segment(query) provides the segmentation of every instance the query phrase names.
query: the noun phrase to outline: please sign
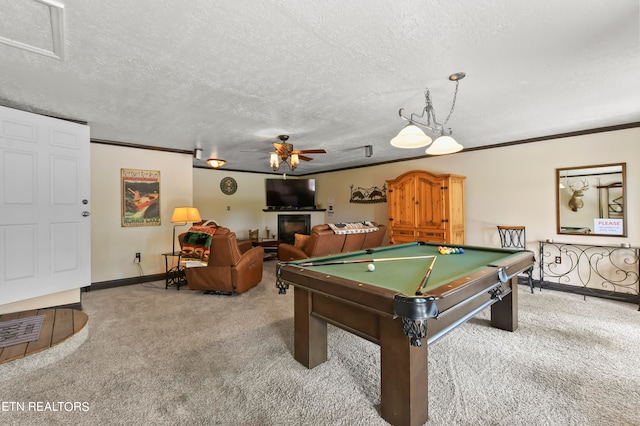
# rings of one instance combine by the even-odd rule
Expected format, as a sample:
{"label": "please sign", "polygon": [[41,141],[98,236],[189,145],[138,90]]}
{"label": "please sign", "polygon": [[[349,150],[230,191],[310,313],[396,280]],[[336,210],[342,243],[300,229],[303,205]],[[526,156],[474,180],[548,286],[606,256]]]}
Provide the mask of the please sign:
{"label": "please sign", "polygon": [[598,234],[605,234],[618,235],[623,234],[623,219],[600,218],[596,218],[594,221],[594,232]]}

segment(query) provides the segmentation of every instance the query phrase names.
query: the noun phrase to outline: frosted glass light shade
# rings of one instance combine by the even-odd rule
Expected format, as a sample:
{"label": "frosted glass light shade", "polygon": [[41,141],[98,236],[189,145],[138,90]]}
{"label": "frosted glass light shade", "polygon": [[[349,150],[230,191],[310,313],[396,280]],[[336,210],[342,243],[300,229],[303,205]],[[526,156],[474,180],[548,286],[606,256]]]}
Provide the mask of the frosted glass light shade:
{"label": "frosted glass light shade", "polygon": [[280,164],[278,156],[276,152],[272,152],[270,155],[270,165],[275,172],[278,168],[279,168]]}
{"label": "frosted glass light shade", "polygon": [[413,124],[409,124],[399,132],[399,134],[390,141],[391,145],[398,148],[403,148],[407,149],[423,147],[429,145],[433,140],[428,136],[419,128]]}
{"label": "frosted glass light shade", "polygon": [[213,168],[219,168],[223,166],[226,162],[225,160],[211,158],[207,160],[208,165]]}
{"label": "frosted glass light shade", "polygon": [[434,142],[425,152],[431,155],[440,155],[453,153],[461,151],[464,147],[458,143],[450,136],[439,136]]}

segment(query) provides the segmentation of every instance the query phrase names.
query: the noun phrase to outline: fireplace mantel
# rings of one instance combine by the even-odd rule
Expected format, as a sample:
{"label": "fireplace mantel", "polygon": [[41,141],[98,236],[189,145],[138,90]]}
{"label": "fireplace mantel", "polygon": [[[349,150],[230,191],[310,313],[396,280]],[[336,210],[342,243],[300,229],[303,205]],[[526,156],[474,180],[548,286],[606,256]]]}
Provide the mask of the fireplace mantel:
{"label": "fireplace mantel", "polygon": [[327,210],[325,209],[306,209],[308,208],[302,209],[288,209],[285,208],[281,209],[264,209],[261,211],[266,212],[274,213],[283,212],[298,212],[302,213],[307,212],[323,212]]}

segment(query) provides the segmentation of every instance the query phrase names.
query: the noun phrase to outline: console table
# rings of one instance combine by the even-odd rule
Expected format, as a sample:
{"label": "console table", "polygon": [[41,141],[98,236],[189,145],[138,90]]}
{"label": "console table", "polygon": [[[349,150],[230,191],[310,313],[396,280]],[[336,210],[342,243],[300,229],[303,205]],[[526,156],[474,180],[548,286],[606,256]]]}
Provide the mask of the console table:
{"label": "console table", "polygon": [[577,293],[586,296],[593,296],[638,303],[640,308],[640,248],[623,245],[616,246],[558,242],[553,240],[539,241],[540,253],[539,262],[540,286]]}

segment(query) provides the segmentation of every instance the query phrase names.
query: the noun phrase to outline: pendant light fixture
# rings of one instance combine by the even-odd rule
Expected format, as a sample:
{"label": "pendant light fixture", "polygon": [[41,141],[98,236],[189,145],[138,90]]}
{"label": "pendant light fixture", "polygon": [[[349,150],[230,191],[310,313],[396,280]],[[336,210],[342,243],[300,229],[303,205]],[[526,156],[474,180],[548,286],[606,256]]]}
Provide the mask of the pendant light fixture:
{"label": "pendant light fixture", "polygon": [[[430,95],[430,90],[427,88],[425,92],[425,106],[421,115],[413,113],[408,117],[403,115],[403,108],[398,111],[401,118],[409,122],[390,143],[394,147],[409,149],[422,147],[432,144],[425,152],[431,155],[440,155],[453,153],[461,151],[463,148],[451,135],[453,130],[445,128],[454,110],[458,89],[459,81],[467,75],[463,72],[450,75],[449,80],[456,83],[452,104],[450,111],[443,123],[438,123],[436,119],[435,112]],[[421,127],[432,133],[440,135],[432,142],[432,138],[423,132]]]}

